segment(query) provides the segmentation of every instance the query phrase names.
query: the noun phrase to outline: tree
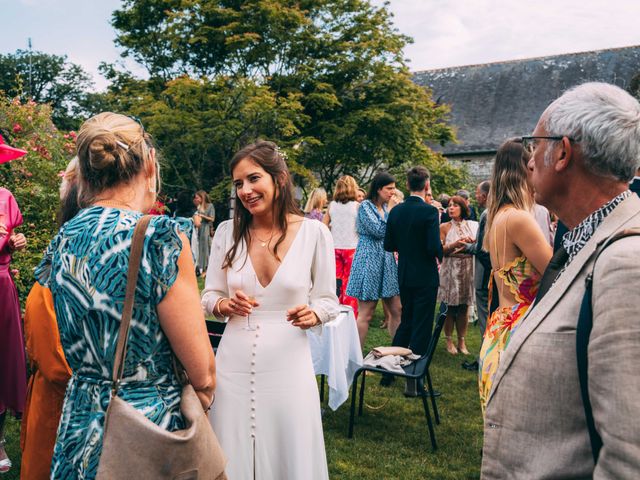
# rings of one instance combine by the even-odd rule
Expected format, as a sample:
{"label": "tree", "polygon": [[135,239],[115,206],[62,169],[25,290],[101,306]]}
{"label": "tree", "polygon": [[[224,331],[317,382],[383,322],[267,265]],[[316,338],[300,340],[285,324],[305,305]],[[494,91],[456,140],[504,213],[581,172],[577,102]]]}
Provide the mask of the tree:
{"label": "tree", "polygon": [[90,75],[79,66],[68,61],[66,56],[53,55],[40,52],[31,52],[24,50],[18,50],[13,54],[0,55],[0,89],[11,98],[18,97],[23,101],[31,100],[40,104],[45,103],[50,104],[52,111],[52,119],[59,128],[67,130],[79,127],[79,118],[84,114],[83,103],[93,84]]}
{"label": "tree", "polygon": [[[144,65],[153,79],[163,82],[180,77],[202,78],[214,85],[221,79],[231,85],[254,85],[277,105],[281,100],[295,98],[302,108],[295,123],[295,139],[276,129],[250,129],[242,140],[263,136],[298,147],[289,149],[302,166],[316,173],[324,186],[331,189],[338,175],[349,173],[366,183],[379,167],[402,171],[409,164],[423,163],[431,167],[437,184],[439,175],[445,174],[461,180],[464,173],[448,165],[445,159],[428,148],[427,142],[445,143],[455,138],[447,122],[448,109],[433,102],[429,91],[412,83],[402,52],[409,39],[395,31],[387,7],[376,8],[366,0],[224,0],[213,2],[202,0],[124,0],[121,8],[113,13],[113,24],[119,32],[116,42],[124,48],[124,53]],[[227,155],[216,168],[221,169],[236,145],[218,137],[221,142],[220,155]]]}

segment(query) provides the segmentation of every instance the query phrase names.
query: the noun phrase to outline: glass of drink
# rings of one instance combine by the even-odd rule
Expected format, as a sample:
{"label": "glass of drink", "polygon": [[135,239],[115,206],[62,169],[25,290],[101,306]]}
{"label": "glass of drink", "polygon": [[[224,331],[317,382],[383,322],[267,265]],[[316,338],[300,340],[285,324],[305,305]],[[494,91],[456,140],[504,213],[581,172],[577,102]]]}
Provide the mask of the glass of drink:
{"label": "glass of drink", "polygon": [[[251,272],[241,272],[241,289],[243,293],[249,297],[249,301],[253,303],[256,301],[256,288],[257,278],[255,274]],[[252,331],[256,329],[256,327],[251,325],[250,319],[250,315],[246,315],[247,323],[244,329],[247,330]]]}

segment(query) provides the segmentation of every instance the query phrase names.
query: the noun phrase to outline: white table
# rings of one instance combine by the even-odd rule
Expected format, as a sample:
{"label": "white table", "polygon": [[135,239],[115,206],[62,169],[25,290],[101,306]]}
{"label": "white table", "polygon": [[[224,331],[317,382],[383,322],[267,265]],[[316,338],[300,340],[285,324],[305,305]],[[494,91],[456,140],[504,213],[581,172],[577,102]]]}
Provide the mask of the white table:
{"label": "white table", "polygon": [[341,311],[336,319],[323,325],[321,335],[307,330],[314,367],[315,375],[327,375],[329,389],[328,404],[331,409],[335,411],[348,397],[350,388],[355,371],[363,365],[363,360],[355,318],[353,311],[349,306],[341,306]]}

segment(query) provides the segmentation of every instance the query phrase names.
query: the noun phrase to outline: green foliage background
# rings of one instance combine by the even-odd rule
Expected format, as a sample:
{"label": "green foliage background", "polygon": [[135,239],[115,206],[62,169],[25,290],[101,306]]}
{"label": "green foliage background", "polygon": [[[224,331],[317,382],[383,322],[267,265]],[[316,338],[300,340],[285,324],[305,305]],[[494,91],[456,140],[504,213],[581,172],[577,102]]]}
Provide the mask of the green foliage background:
{"label": "green foliage background", "polygon": [[0,166],[0,185],[10,190],[16,199],[24,219],[24,225],[18,229],[27,236],[27,246],[25,250],[15,253],[11,266],[16,270],[15,279],[20,295],[23,300],[34,280],[32,271],[42,258],[42,254],[57,231],[56,215],[59,205],[59,190],[60,180],[58,173],[63,170],[73,154],[75,147],[73,135],[62,133],[55,127],[51,119],[51,108],[47,105],[37,104],[31,101],[24,102],[17,98],[11,100],[0,94],[0,130],[5,142],[29,152],[26,156]]}

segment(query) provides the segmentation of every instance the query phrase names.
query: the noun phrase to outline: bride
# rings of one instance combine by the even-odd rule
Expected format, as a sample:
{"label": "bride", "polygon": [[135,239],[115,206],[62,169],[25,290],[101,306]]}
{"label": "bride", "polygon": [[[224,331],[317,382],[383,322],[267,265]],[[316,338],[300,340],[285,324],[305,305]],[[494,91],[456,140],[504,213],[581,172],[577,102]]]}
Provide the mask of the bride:
{"label": "bride", "polygon": [[302,218],[293,196],[293,185],[283,157],[273,142],[259,141],[237,152],[230,165],[237,200],[233,219],[222,223],[215,232],[202,300],[205,310],[219,318],[225,317],[229,319],[217,353],[217,397],[210,417],[213,427],[228,458],[227,473],[232,480],[257,479],[327,479],[328,475],[317,387],[305,330],[334,319],[338,312],[335,282],[334,250],[331,234],[324,224]]}

